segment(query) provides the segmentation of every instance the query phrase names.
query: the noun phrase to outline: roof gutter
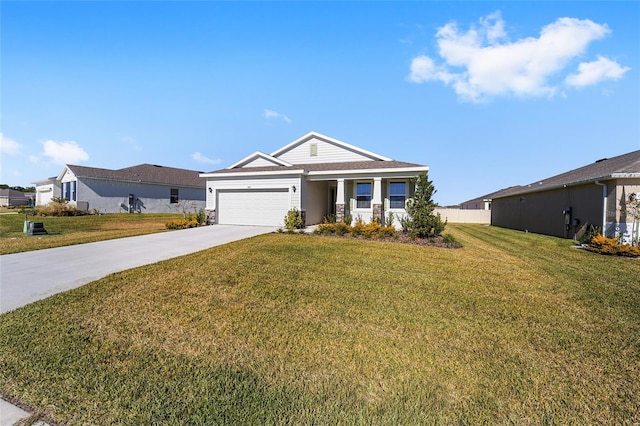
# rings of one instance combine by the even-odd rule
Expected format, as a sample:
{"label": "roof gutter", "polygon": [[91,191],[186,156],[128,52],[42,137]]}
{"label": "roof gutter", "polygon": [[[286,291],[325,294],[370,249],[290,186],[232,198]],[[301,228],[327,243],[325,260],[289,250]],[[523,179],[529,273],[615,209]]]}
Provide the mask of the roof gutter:
{"label": "roof gutter", "polygon": [[606,183],[602,183],[601,184],[600,179],[595,179],[594,183],[597,185],[602,186],[603,208],[602,226],[601,231],[603,236],[605,235],[606,225],[607,203],[607,193],[608,191]]}

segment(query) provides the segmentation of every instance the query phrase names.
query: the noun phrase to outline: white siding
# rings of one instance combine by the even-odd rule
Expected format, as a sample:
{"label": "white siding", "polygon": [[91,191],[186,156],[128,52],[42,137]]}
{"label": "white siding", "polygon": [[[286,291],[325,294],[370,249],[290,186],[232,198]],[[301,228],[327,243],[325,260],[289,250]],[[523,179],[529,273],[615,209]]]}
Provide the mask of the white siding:
{"label": "white siding", "polygon": [[[312,138],[277,156],[280,159],[292,164],[305,164],[328,163],[363,161],[370,161],[372,158],[338,145],[316,138]],[[311,144],[317,144],[317,156],[311,156]]]}

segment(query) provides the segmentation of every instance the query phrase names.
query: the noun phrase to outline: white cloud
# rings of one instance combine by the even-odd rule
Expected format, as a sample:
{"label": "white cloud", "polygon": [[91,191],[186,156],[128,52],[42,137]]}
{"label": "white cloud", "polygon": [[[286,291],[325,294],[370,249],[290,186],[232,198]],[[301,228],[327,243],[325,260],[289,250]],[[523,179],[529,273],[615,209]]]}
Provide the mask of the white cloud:
{"label": "white cloud", "polygon": [[569,75],[565,81],[567,85],[578,87],[593,85],[605,80],[617,80],[623,77],[623,76],[630,68],[621,66],[616,62],[608,59],[602,56],[598,56],[598,60],[593,62],[584,62],[578,65],[578,73]]}
{"label": "white cloud", "polygon": [[264,116],[267,120],[276,119],[280,119],[286,122],[287,123],[291,123],[292,121],[288,116],[275,111],[269,109],[265,109],[263,114]]}
{"label": "white cloud", "polygon": [[[480,27],[473,26],[466,32],[460,31],[455,22],[449,23],[438,29],[435,37],[442,63],[437,63],[430,56],[420,55],[412,59],[408,81],[416,83],[431,81],[440,81],[446,85],[451,85],[460,99],[464,101],[479,102],[493,96],[513,95],[518,96],[552,96],[560,90],[554,82],[573,60],[584,53],[591,42],[601,39],[610,33],[609,27],[591,21],[565,17],[543,27],[538,38],[530,37],[509,41],[500,12],[495,12],[480,19]],[[606,68],[599,60],[598,69],[607,68],[607,78],[621,77],[626,70],[611,60]],[[602,79],[584,77],[585,84],[594,84]],[[580,70],[580,74],[596,74],[591,70]]]}
{"label": "white cloud", "polygon": [[212,165],[218,164],[222,162],[222,160],[218,159],[211,159],[205,156],[199,152],[194,152],[191,156],[192,159],[198,162],[208,164],[214,164]]}
{"label": "white cloud", "polygon": [[57,142],[52,140],[48,140],[43,143],[44,148],[43,155],[51,160],[54,164],[74,164],[89,160],[89,154],[74,141]]}
{"label": "white cloud", "polygon": [[1,132],[0,134],[0,152],[5,155],[14,155],[19,153],[21,149],[21,145],[13,140],[4,136]]}

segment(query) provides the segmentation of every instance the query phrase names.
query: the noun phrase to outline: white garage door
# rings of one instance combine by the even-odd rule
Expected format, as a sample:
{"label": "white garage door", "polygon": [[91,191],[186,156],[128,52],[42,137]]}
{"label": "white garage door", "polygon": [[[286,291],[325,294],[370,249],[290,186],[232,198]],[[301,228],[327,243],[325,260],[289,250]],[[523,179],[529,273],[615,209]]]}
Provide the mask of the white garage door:
{"label": "white garage door", "polygon": [[248,225],[279,226],[283,225],[285,216],[290,207],[290,199],[288,188],[280,189],[266,189],[262,190],[258,189],[238,190],[218,190],[217,212],[219,224]]}

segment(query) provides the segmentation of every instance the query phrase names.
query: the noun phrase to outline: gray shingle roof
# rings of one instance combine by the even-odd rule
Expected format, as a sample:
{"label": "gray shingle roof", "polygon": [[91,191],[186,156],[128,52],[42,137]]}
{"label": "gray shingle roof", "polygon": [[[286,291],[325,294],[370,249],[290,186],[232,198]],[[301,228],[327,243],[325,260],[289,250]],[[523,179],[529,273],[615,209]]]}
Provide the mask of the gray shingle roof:
{"label": "gray shingle roof", "polygon": [[220,174],[244,172],[266,172],[275,171],[298,170],[303,170],[307,172],[314,171],[370,170],[377,169],[411,168],[418,167],[426,167],[418,164],[396,161],[392,161],[363,161],[347,162],[329,163],[307,164],[297,164],[290,166],[274,166],[254,167],[242,168],[224,169],[208,172],[214,174]]}
{"label": "gray shingle roof", "polygon": [[543,190],[558,187],[586,182],[594,181],[598,179],[606,180],[621,177],[640,177],[640,150],[614,157],[602,159],[588,165],[523,186],[518,186],[499,191],[491,198],[499,198],[516,194]]}
{"label": "gray shingle roof", "polygon": [[142,164],[131,167],[115,170],[74,165],[66,165],[77,177],[106,179],[111,180],[171,185],[204,188],[206,184],[206,179],[199,177],[200,171],[189,170],[156,165],[148,164]]}

